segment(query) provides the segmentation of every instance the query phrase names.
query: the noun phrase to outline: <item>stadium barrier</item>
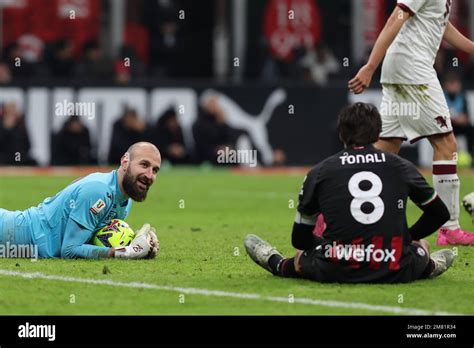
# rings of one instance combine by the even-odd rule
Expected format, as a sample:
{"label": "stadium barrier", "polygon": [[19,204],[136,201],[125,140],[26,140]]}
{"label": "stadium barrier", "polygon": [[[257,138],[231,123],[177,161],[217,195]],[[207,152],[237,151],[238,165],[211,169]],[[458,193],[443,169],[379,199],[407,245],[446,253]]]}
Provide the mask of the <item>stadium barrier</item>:
{"label": "stadium barrier", "polygon": [[[337,115],[341,108],[348,103],[360,100],[380,105],[381,92],[373,90],[355,98],[344,88],[319,88],[308,86],[291,86],[275,87],[258,85],[224,86],[197,85],[192,87],[163,86],[154,88],[134,87],[32,87],[28,88],[12,87],[0,88],[0,103],[14,101],[25,115],[26,123],[32,145],[31,155],[43,166],[49,165],[51,157],[51,135],[59,130],[68,117],[73,114],[78,114],[89,129],[94,148],[97,153],[100,164],[106,164],[112,133],[113,124],[127,107],[135,109],[140,117],[149,124],[154,124],[166,109],[174,107],[178,114],[178,120],[183,130],[186,146],[192,149],[194,145],[192,127],[198,117],[199,106],[212,96],[216,98],[226,114],[226,121],[231,127],[243,130],[245,134],[243,144],[252,144],[258,151],[260,160],[265,164],[271,164],[271,150],[280,149],[285,153],[288,165],[297,166],[312,165],[341,149],[336,130]],[[419,155],[412,158],[415,162],[419,156],[419,165],[427,164],[431,160],[430,149],[422,143],[416,151]],[[468,102],[471,110],[474,110],[474,92],[468,92]]]}

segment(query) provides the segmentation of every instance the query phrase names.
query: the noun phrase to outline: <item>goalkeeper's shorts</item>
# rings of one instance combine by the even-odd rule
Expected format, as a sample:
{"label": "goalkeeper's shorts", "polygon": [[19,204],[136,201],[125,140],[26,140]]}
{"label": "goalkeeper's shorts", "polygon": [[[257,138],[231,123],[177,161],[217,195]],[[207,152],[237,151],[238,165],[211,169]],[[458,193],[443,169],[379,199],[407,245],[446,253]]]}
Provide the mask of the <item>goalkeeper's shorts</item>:
{"label": "goalkeeper's shorts", "polygon": [[0,208],[0,245],[33,245],[33,242],[31,234],[30,225],[27,218],[24,216],[25,212],[21,211],[10,211]]}

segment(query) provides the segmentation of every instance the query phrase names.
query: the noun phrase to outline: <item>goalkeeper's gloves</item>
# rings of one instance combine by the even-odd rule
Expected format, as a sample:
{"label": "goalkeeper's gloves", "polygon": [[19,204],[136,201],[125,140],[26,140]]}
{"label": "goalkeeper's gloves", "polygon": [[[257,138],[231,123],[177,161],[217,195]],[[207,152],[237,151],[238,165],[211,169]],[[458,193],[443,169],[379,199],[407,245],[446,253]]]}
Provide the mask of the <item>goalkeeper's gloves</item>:
{"label": "goalkeeper's gloves", "polygon": [[145,224],[141,229],[136,232],[136,237],[132,241],[129,246],[124,247],[115,249],[115,258],[139,259],[147,258],[150,253],[152,252],[155,245],[153,238],[150,234],[151,227],[149,224]]}
{"label": "goalkeeper's gloves", "polygon": [[472,192],[464,197],[463,201],[463,205],[466,210],[471,216],[473,222],[474,224],[474,192]]}
{"label": "goalkeeper's gloves", "polygon": [[152,247],[147,257],[148,258],[152,259],[156,257],[160,250],[160,243],[156,235],[156,231],[155,228],[152,227],[149,232],[148,235],[150,236]]}
{"label": "goalkeeper's gloves", "polygon": [[137,237],[143,234],[148,234],[150,237],[152,246],[150,251],[146,258],[150,258],[151,259],[156,257],[160,250],[160,245],[159,241],[157,237],[155,228],[150,226],[150,228],[143,228],[148,225],[150,224],[146,224],[146,225],[136,232],[136,237]]}

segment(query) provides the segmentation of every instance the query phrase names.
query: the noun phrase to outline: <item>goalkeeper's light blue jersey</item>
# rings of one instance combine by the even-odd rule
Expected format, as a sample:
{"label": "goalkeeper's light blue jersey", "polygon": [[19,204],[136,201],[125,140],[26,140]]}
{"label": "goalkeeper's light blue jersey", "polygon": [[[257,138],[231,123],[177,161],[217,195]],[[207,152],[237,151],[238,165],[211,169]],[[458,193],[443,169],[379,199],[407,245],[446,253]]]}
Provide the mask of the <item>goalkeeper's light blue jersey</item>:
{"label": "goalkeeper's light blue jersey", "polygon": [[115,218],[124,220],[128,215],[131,208],[132,201],[123,194],[118,184],[117,170],[107,173],[93,173],[72,183],[53,197],[46,198],[42,203],[23,212],[29,220],[33,242],[38,245],[38,252],[40,257],[69,257],[92,258],[107,257],[109,248],[95,246],[87,244],[91,239],[95,231],[107,225]]}

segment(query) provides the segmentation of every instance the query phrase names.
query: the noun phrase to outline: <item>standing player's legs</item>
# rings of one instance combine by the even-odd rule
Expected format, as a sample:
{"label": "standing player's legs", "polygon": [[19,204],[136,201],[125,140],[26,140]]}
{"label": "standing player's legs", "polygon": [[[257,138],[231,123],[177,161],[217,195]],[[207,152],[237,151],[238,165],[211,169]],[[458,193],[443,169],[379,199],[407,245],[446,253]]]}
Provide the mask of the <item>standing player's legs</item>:
{"label": "standing player's legs", "polygon": [[444,224],[439,233],[437,243],[439,245],[474,245],[474,234],[462,230],[459,223],[460,207],[459,195],[460,191],[460,181],[457,172],[457,160],[456,156],[457,150],[457,145],[455,137],[453,133],[431,136],[430,135],[429,140],[433,148],[434,153],[433,162],[433,184],[435,189],[450,211],[451,217],[449,221]]}
{"label": "standing player's legs", "polygon": [[453,134],[449,111],[444,94],[439,81],[435,80],[422,85],[396,85],[396,93],[391,94],[392,99],[399,102],[398,110],[406,110],[399,113],[398,119],[401,129],[412,144],[423,138],[428,138],[434,150],[433,165],[433,185],[438,194],[450,211],[451,219],[439,230],[438,245],[474,245],[474,235],[461,230],[459,223],[459,198],[460,184],[456,168],[457,164],[456,155],[457,147],[456,140]]}

